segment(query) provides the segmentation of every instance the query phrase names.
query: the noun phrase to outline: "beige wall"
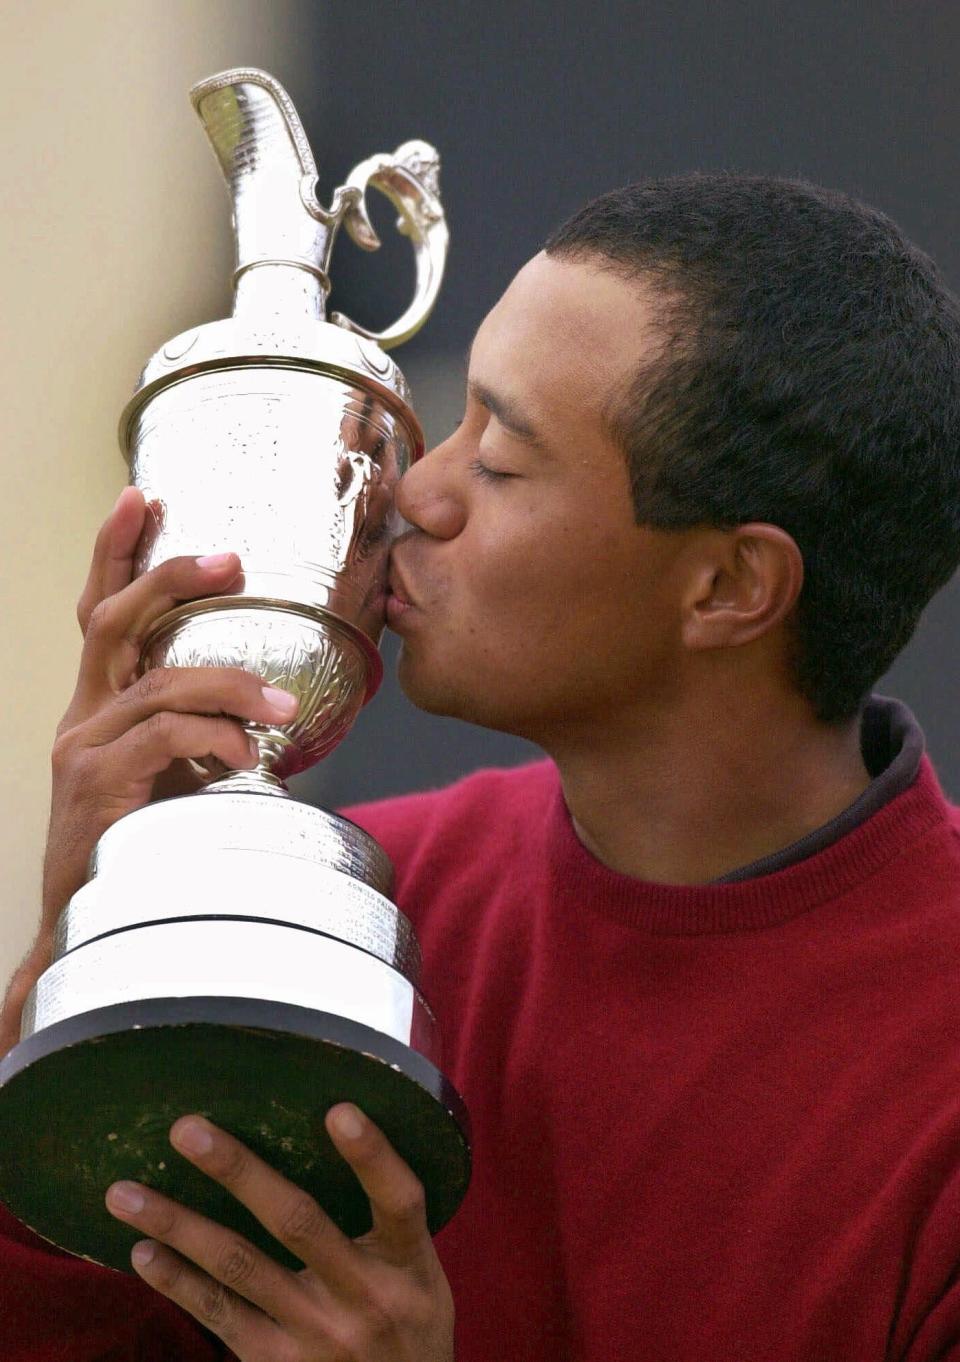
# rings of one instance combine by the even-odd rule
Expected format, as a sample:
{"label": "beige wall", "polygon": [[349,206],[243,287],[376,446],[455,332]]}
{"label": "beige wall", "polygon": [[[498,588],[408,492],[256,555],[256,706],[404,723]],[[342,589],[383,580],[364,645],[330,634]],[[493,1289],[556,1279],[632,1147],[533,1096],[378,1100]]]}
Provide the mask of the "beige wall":
{"label": "beige wall", "polygon": [[127,478],[116,440],[116,422],[144,360],[166,338],[191,325],[229,312],[230,231],[227,193],[186,93],[195,80],[231,65],[250,64],[270,69],[297,97],[319,79],[297,37],[306,1],[266,0],[6,0],[0,10],[0,48],[5,56],[0,112],[3,151],[0,256],[3,279],[0,542],[2,546],[0,657],[4,696],[0,818],[0,974],[5,979],[29,942],[39,909],[40,870],[49,795],[49,752],[54,730],[69,697],[80,651],[74,611],[97,528]]}

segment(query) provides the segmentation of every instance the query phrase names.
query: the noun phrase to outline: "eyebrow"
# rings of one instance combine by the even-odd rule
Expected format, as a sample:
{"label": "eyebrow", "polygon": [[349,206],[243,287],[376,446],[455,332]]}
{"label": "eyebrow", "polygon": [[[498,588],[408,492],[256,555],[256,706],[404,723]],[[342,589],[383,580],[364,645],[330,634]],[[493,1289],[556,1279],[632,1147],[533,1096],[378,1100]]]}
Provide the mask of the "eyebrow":
{"label": "eyebrow", "polygon": [[[479,403],[495,416],[499,423],[518,439],[532,445],[543,446],[544,438],[520,407],[509,399],[495,392],[479,380],[467,379],[467,392]],[[466,366],[468,369],[472,345],[466,354]]]}

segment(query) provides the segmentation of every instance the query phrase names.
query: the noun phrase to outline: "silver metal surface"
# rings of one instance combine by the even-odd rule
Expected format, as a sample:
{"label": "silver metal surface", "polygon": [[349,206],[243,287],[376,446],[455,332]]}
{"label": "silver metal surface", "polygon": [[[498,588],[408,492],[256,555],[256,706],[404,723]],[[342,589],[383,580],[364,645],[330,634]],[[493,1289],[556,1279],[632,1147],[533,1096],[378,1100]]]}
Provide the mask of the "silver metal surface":
{"label": "silver metal surface", "polygon": [[[379,153],[358,164],[335,192],[330,209],[324,209],[316,197],[317,167],[301,123],[289,95],[274,78],[257,68],[240,68],[217,74],[196,84],[190,97],[215,151],[232,196],[237,257],[235,313],[291,315],[301,299],[310,315],[322,319],[324,300],[330,286],[328,272],[335,234],[341,222],[359,247],[375,251],[381,244],[366,212],[365,193],[372,186],[389,198],[400,214],[397,229],[411,240],[415,255],[416,283],[414,300],[399,320],[379,333],[365,329],[339,313],[334,322],[388,347],[410,339],[432,310],[443,275],[449,236],[439,195],[439,157],[432,145],[420,140],[407,141],[392,154]],[[267,268],[269,278],[256,272]]]}
{"label": "silver metal surface", "polygon": [[[209,783],[202,794],[153,804],[119,820],[100,839],[91,858],[89,880],[60,915],[54,963],[40,978],[24,1012],[23,1036],[101,1006],[150,998],[245,997],[312,1008],[358,1021],[437,1059],[436,1025],[417,989],[421,957],[410,924],[389,900],[393,868],[375,841],[348,821],[289,799],[283,780],[319,760],[342,739],[383,674],[377,645],[384,623],[388,552],[401,524],[394,505],[395,484],[424,448],[405,379],[383,348],[411,336],[427,318],[441,280],[447,245],[435,149],[417,141],[359,164],[325,210],[316,199],[316,166],[296,111],[282,86],[260,70],[222,72],[196,86],[191,95],[231,193],[236,249],[234,316],[190,329],[165,344],[148,362],[120,422],[120,442],[149,511],[134,567],[137,576],[176,556],[237,552],[243,570],[227,594],[179,603],[156,622],[143,648],[140,668],[238,666],[299,697],[299,713],[288,725],[243,724],[260,749],[258,770],[226,772],[212,758],[193,764]],[[414,302],[394,324],[377,334],[324,312],[333,239],[341,223],[365,250],[380,245],[366,212],[365,191],[372,186],[393,201],[414,251],[417,278]]]}
{"label": "silver metal surface", "polygon": [[373,837],[343,817],[294,800],[276,801],[250,794],[220,795],[215,799],[189,796],[157,802],[117,820],[100,838],[91,857],[89,877],[101,879],[133,877],[138,866],[146,866],[156,859],[179,865],[186,889],[191,872],[222,851],[259,849],[281,857],[295,857],[336,869],[388,897],[392,889],[392,864]]}
{"label": "silver metal surface", "polygon": [[[420,951],[409,922],[390,900],[391,866],[378,844],[350,821],[294,801],[275,801],[254,795],[222,795],[215,800],[179,799],[160,802],[117,821],[100,839],[91,862],[92,876],[60,915],[55,938],[54,959],[109,934],[147,923],[220,916],[253,918],[330,935],[379,958],[417,985],[420,973]],[[287,949],[297,951],[300,937],[291,931]]]}
{"label": "silver metal surface", "polygon": [[[361,882],[327,867],[261,850],[226,851],[191,873],[186,886],[180,865],[170,867],[159,858],[142,866],[146,872],[134,902],[116,880],[94,880],[80,889],[60,916],[55,937],[53,960],[100,938],[141,924],[198,918],[243,917],[321,932],[367,952],[397,970],[414,985],[420,980],[420,952],[408,921],[391,902]],[[297,936],[291,933],[287,949],[297,950]]]}
{"label": "silver metal surface", "polygon": [[148,501],[149,517],[134,569],[139,574],[176,555],[238,552],[244,575],[229,595],[186,603],[161,618],[144,648],[142,666],[240,666],[297,695],[302,707],[294,724],[268,731],[249,723],[246,730],[260,742],[265,767],[281,778],[307,768],[337,744],[377,685],[383,670],[375,647],[383,628],[387,556],[399,525],[392,494],[412,455],[409,428],[374,396],[331,377],[285,368],[207,372],[161,391],[132,423],[131,475]]}
{"label": "silver metal surface", "polygon": [[135,566],[138,575],[172,556],[230,551],[239,553],[246,581],[239,596],[259,595],[327,610],[376,644],[383,627],[384,576],[390,544],[401,524],[393,504],[394,488],[416,453],[410,424],[391,412],[377,396],[336,378],[293,369],[257,367],[205,373],[159,392],[131,426],[130,475],[147,500],[151,512]]}
{"label": "silver metal surface", "polygon": [[101,938],[60,958],[41,975],[24,1009],[23,1038],[62,1020],[114,1003],[165,997],[249,997],[311,1008],[357,1021],[414,1048],[435,1062],[438,1057],[437,1028],[427,1005],[408,979],[372,955],[329,937],[254,920],[195,919],[147,925]]}
{"label": "silver metal surface", "polygon": [[[408,142],[392,156],[380,154],[360,163],[325,210],[316,199],[316,165],[294,106],[279,83],[262,71],[242,67],[202,80],[190,94],[230,190],[236,247],[234,316],[176,336],[149,361],[121,421],[121,443],[151,512],[135,568],[139,574],[176,555],[238,552],[245,575],[229,597],[185,603],[159,621],[144,650],[141,666],[227,665],[243,667],[297,693],[302,709],[294,725],[267,729],[245,724],[261,753],[259,786],[263,792],[324,756],[340,741],[383,674],[376,648],[383,626],[387,555],[400,524],[393,506],[393,487],[424,446],[404,378],[380,346],[400,342],[422,325],[435,299],[445,264],[447,232],[438,194],[439,159],[428,143]],[[342,316],[325,321],[330,253],[341,221],[364,249],[380,245],[365,209],[366,188],[381,190],[400,210],[398,228],[411,239],[417,266],[416,298],[400,320],[380,334],[369,333]],[[215,762],[199,763],[207,779],[225,774]],[[245,777],[244,788],[256,789],[257,777]]]}

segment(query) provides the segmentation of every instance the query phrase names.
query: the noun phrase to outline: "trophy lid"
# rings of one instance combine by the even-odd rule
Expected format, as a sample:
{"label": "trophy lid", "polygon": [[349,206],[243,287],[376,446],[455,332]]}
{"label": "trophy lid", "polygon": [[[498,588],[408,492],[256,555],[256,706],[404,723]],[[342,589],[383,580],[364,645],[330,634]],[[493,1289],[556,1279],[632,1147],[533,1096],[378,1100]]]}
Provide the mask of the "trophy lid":
{"label": "trophy lid", "polygon": [[[317,169],[304,129],[287,92],[272,76],[255,68],[235,68],[210,77],[195,85],[190,96],[219,162],[231,194],[236,256],[233,317],[191,328],[166,343],[149,359],[120,421],[121,447],[128,454],[131,423],[147,401],[166,386],[206,370],[272,365],[329,373],[371,391],[404,420],[410,431],[415,458],[423,449],[423,435],[410,407],[410,389],[400,370],[384,351],[414,335],[432,310],[442,278],[449,235],[439,197],[439,156],[425,141],[406,141],[392,155],[378,154],[358,164],[334,193],[330,209],[323,208],[316,197]],[[398,230],[410,238],[415,253],[416,281],[414,300],[398,320],[380,332],[370,331],[338,312],[326,320],[326,299],[330,289],[328,269],[335,237],[341,223],[361,249],[374,250],[381,244],[365,209],[366,187],[378,188],[399,210]]]}

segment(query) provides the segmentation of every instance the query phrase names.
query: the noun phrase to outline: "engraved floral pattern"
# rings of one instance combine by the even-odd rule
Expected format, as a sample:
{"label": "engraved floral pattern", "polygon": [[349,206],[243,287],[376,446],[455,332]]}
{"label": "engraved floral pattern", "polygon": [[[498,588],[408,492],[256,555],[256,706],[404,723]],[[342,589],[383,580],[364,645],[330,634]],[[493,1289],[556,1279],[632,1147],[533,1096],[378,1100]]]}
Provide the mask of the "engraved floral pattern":
{"label": "engraved floral pattern", "polygon": [[[368,670],[365,654],[350,632],[333,618],[325,619],[274,605],[249,601],[240,607],[222,607],[187,613],[176,619],[150,643],[144,655],[144,667],[237,667],[260,675],[267,684],[283,688],[298,697],[301,709],[292,724],[277,727],[248,723],[243,727],[260,740],[266,766],[282,779],[310,767],[332,750],[350,730],[367,692]],[[210,774],[220,774],[211,766]]]}

